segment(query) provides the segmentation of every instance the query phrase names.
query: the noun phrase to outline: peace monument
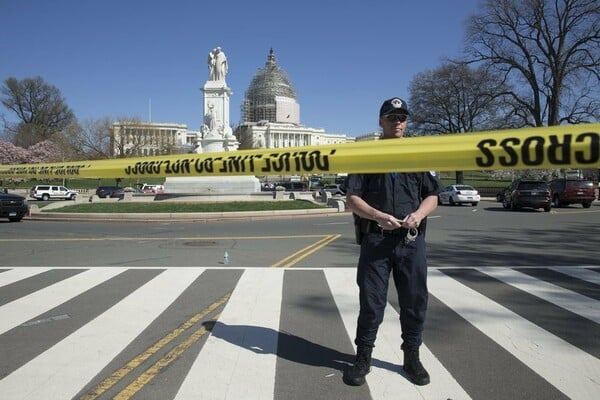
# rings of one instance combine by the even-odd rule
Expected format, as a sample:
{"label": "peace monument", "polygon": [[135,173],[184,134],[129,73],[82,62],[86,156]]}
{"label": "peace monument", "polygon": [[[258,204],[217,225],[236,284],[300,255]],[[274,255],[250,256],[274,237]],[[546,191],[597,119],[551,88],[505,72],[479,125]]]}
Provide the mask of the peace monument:
{"label": "peace monument", "polygon": [[[219,46],[209,52],[208,59],[208,79],[202,89],[203,95],[203,123],[200,128],[200,136],[196,150],[197,153],[236,151],[239,147],[239,143],[233,133],[230,123],[230,97],[232,93],[225,80],[228,70],[228,62],[225,54]],[[207,194],[211,195],[226,194],[246,194],[260,192],[260,182],[255,176],[225,176],[223,177],[188,177],[166,178],[165,185],[165,192],[169,193],[190,194]]]}

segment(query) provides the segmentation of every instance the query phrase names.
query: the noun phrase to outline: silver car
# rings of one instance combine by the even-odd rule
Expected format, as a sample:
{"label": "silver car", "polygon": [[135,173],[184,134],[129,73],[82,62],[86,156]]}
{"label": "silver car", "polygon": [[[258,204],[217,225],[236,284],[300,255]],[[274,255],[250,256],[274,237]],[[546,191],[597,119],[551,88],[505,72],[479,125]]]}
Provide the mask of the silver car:
{"label": "silver car", "polygon": [[479,203],[480,199],[480,195],[478,191],[473,187],[468,185],[460,185],[451,185],[446,187],[443,191],[438,194],[438,204],[445,204],[454,205],[469,204],[475,206]]}
{"label": "silver car", "polygon": [[345,191],[343,186],[339,184],[328,184],[330,185],[326,185],[321,189],[322,191],[331,193],[331,195],[338,195],[342,196],[345,195]]}

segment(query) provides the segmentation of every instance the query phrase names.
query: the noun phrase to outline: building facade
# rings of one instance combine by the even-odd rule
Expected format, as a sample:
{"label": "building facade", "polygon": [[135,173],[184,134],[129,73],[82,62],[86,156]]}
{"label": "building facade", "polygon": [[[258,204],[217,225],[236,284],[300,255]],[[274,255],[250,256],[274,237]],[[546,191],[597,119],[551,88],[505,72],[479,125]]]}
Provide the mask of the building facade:
{"label": "building facade", "polygon": [[252,79],[248,89],[245,93],[241,109],[242,122],[234,129],[234,134],[240,143],[239,149],[277,148],[321,145],[353,142],[354,138],[341,134],[326,133],[324,129],[307,127],[303,126],[300,122],[300,106],[297,100],[296,92],[286,72],[277,65],[273,49],[271,49],[264,67],[258,70]]}
{"label": "building facade", "polygon": [[112,124],[111,129],[111,146],[113,153],[113,157],[126,157],[151,156],[180,153],[193,149],[193,143],[188,142],[189,132],[185,124],[143,122],[137,121],[120,121]]}
{"label": "building facade", "polygon": [[[298,147],[324,145],[354,142],[356,138],[341,134],[328,133],[322,128],[305,127],[301,124],[300,107],[295,90],[286,72],[278,66],[273,50],[271,48],[264,67],[259,69],[252,79],[241,104],[241,123],[232,131],[239,144],[239,150],[248,149]],[[184,124],[143,122],[137,121],[120,121],[112,124],[111,141],[114,157],[145,156],[192,152],[196,150],[203,139],[202,130],[192,131]]]}
{"label": "building facade", "polygon": [[372,132],[370,133],[369,133],[356,137],[355,140],[357,142],[369,141],[378,140],[381,138],[381,132]]}

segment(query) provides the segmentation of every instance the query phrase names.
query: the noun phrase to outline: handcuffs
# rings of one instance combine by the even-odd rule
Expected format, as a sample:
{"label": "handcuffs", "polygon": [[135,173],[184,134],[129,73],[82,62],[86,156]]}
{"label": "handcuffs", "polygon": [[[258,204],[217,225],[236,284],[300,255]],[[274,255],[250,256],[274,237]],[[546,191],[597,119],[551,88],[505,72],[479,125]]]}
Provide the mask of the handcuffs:
{"label": "handcuffs", "polygon": [[405,244],[408,244],[415,241],[419,233],[417,228],[413,227],[409,228],[406,235],[404,239]]}
{"label": "handcuffs", "polygon": [[[406,245],[415,241],[419,233],[417,228],[413,227],[407,229],[407,232],[404,238],[404,244]],[[381,229],[381,230],[383,236],[383,227],[382,229],[380,225],[377,226]]]}

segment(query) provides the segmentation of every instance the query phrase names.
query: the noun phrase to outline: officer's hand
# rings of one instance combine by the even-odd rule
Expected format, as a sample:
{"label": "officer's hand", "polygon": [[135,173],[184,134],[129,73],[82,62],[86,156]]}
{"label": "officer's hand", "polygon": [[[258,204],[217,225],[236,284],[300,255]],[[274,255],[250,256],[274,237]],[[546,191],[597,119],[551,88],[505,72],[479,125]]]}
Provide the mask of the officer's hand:
{"label": "officer's hand", "polygon": [[383,214],[379,215],[376,219],[377,224],[378,222],[378,226],[384,230],[392,230],[397,229],[402,227],[402,221],[398,219],[391,215],[381,213]]}
{"label": "officer's hand", "polygon": [[407,229],[414,228],[418,228],[422,219],[417,213],[412,213],[408,215],[401,221],[401,226]]}

